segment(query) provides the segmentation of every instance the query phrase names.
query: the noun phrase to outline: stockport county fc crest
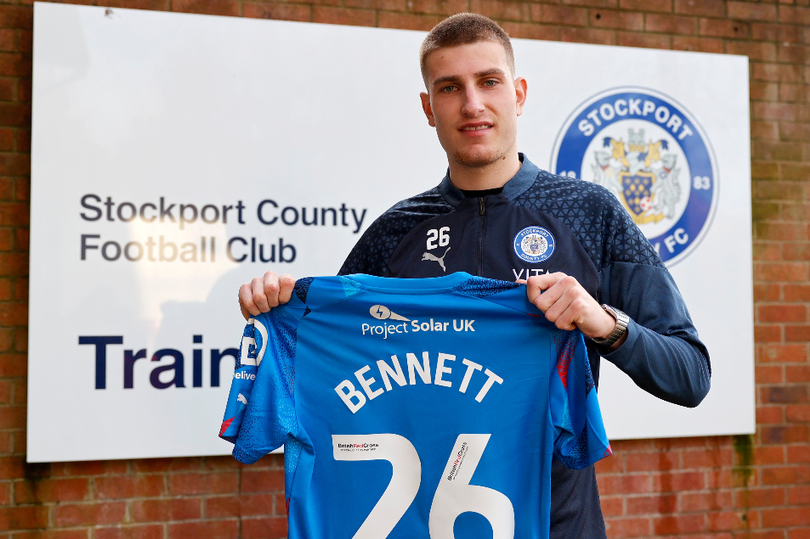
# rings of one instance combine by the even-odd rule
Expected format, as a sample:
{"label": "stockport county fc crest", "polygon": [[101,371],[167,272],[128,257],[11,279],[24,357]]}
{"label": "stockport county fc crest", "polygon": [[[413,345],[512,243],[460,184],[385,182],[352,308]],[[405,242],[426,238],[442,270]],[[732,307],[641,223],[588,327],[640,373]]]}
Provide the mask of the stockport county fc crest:
{"label": "stockport county fc crest", "polygon": [[709,228],[716,205],[718,193],[716,164],[708,140],[699,125],[683,107],[670,98],[648,89],[626,88],[607,91],[590,98],[569,117],[555,142],[551,170],[559,174],[595,182],[605,187],[617,197],[666,263],[672,265],[687,256],[697,245]]}

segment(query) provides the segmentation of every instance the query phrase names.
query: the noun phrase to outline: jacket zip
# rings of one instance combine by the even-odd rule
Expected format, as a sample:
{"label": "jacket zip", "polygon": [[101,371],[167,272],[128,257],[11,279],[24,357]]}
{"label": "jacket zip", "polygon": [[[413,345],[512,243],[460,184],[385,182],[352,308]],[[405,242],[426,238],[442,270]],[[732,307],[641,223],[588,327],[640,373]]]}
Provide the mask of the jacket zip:
{"label": "jacket zip", "polygon": [[484,197],[479,197],[480,233],[479,231],[478,246],[477,275],[479,276],[483,276],[483,254],[484,246],[485,224],[485,218],[486,210],[484,201]]}

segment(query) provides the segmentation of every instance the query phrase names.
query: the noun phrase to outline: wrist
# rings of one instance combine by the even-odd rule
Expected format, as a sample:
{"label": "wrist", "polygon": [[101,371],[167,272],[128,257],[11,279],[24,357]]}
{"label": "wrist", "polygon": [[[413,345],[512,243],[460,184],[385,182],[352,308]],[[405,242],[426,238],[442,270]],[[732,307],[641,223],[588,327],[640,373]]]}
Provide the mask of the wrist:
{"label": "wrist", "polygon": [[607,304],[602,304],[602,309],[615,320],[615,324],[614,329],[604,338],[598,338],[592,337],[591,340],[598,345],[610,348],[622,341],[626,335],[629,322],[629,317],[623,312]]}

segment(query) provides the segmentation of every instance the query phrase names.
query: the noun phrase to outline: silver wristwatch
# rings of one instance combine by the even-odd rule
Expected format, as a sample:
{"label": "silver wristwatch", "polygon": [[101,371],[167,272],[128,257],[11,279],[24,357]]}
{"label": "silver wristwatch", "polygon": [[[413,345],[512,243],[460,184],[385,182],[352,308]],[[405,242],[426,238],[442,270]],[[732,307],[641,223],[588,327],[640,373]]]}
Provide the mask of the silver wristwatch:
{"label": "silver wristwatch", "polygon": [[605,339],[595,338],[590,339],[597,344],[607,347],[611,346],[621,339],[627,331],[627,327],[629,323],[629,318],[627,314],[607,304],[602,304],[602,308],[616,320],[616,327]]}

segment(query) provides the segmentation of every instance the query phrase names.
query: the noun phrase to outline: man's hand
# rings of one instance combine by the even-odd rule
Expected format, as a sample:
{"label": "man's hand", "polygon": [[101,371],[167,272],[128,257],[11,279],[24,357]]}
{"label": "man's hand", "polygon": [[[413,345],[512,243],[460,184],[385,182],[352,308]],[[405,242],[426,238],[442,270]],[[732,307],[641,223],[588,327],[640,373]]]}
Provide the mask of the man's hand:
{"label": "man's hand", "polygon": [[[542,311],[550,322],[554,323],[557,328],[565,330],[571,330],[577,327],[586,337],[605,339],[616,328],[616,320],[602,308],[600,304],[584,289],[576,279],[561,272],[530,277],[526,282],[528,299]],[[625,336],[610,348],[616,349],[624,342]]]}
{"label": "man's hand", "polygon": [[251,315],[257,316],[289,301],[295,284],[295,279],[288,274],[278,275],[269,270],[261,277],[254,278],[251,282],[241,285],[239,292],[239,302],[242,315],[246,320]]}

